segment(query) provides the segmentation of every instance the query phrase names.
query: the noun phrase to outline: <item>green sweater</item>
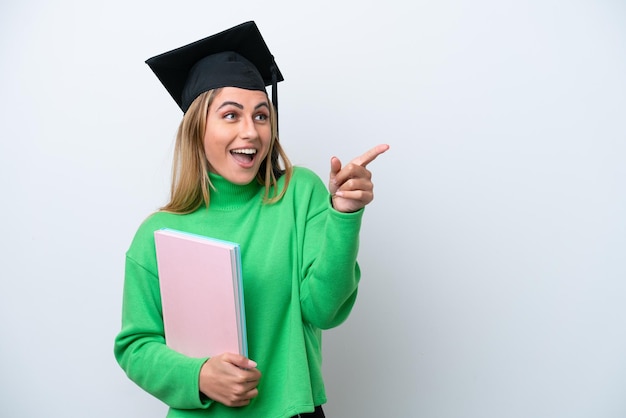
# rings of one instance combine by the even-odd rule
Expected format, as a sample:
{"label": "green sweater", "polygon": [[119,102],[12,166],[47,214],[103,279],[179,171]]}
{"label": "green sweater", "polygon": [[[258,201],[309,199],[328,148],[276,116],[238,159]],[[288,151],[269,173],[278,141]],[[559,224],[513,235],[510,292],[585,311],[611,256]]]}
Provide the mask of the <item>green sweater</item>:
{"label": "green sweater", "polygon": [[[243,417],[281,418],[312,411],[315,406],[327,402],[321,372],[321,330],[337,326],[347,318],[355,302],[360,273],[356,260],[362,212],[342,213],[332,209],[328,191],[317,175],[307,169],[296,167],[286,194],[277,204],[262,203],[264,188],[255,181],[245,186],[234,185],[211,173],[211,179],[217,190],[211,190],[209,209],[204,206],[191,214],[183,215],[159,212],[146,219],[139,228],[126,255],[124,294],[121,331],[116,337],[114,351],[117,360],[128,376],[142,388],[170,406],[168,417]],[[260,394],[247,407],[231,408],[200,395],[198,384],[199,371],[206,359],[189,358],[168,348],[165,344],[153,231],[165,227],[240,243],[241,248],[249,358],[257,362],[262,375],[258,388]]]}

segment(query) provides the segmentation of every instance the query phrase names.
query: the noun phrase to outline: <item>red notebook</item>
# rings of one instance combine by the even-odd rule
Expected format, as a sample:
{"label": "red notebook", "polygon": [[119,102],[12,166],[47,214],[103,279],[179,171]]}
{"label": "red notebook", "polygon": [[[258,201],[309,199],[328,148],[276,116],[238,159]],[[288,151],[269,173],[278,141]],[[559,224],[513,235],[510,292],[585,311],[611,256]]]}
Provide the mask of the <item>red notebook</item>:
{"label": "red notebook", "polygon": [[213,356],[226,352],[238,353],[247,357],[244,299],[241,274],[241,256],[238,244],[171,229],[162,229],[154,232],[162,305],[166,344],[173,349],[191,357],[206,357]]}

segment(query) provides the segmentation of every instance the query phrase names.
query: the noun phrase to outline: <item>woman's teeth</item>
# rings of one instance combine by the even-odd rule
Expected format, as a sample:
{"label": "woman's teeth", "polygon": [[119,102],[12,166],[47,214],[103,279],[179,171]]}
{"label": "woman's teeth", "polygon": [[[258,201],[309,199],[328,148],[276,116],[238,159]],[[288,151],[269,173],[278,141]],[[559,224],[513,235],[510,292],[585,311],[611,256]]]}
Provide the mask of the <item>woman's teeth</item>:
{"label": "woman's teeth", "polygon": [[237,159],[243,162],[247,162],[251,161],[254,157],[256,155],[257,151],[256,149],[237,149],[235,150],[231,150],[231,154]]}

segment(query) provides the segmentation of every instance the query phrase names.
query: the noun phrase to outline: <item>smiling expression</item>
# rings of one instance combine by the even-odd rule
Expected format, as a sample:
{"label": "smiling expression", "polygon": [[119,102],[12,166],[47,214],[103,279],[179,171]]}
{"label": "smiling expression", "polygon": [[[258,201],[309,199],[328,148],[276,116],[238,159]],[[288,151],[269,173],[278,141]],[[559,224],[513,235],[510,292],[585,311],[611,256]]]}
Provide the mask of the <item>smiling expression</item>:
{"label": "smiling expression", "polygon": [[204,138],[204,148],[211,172],[218,174],[233,183],[242,185],[250,183],[255,177],[263,160],[267,156],[271,140],[270,104],[265,92],[231,87],[225,87],[220,90],[213,99],[208,111],[206,128]]}

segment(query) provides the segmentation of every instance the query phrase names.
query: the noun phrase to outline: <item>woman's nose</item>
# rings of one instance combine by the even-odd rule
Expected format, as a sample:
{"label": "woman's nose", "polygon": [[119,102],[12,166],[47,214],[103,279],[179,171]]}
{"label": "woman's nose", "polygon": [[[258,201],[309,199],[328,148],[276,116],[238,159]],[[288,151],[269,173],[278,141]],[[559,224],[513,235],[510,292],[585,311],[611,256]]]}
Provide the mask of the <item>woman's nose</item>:
{"label": "woman's nose", "polygon": [[257,128],[254,122],[253,118],[247,118],[241,118],[240,130],[240,134],[242,138],[249,139],[255,139],[258,137],[258,133]]}

